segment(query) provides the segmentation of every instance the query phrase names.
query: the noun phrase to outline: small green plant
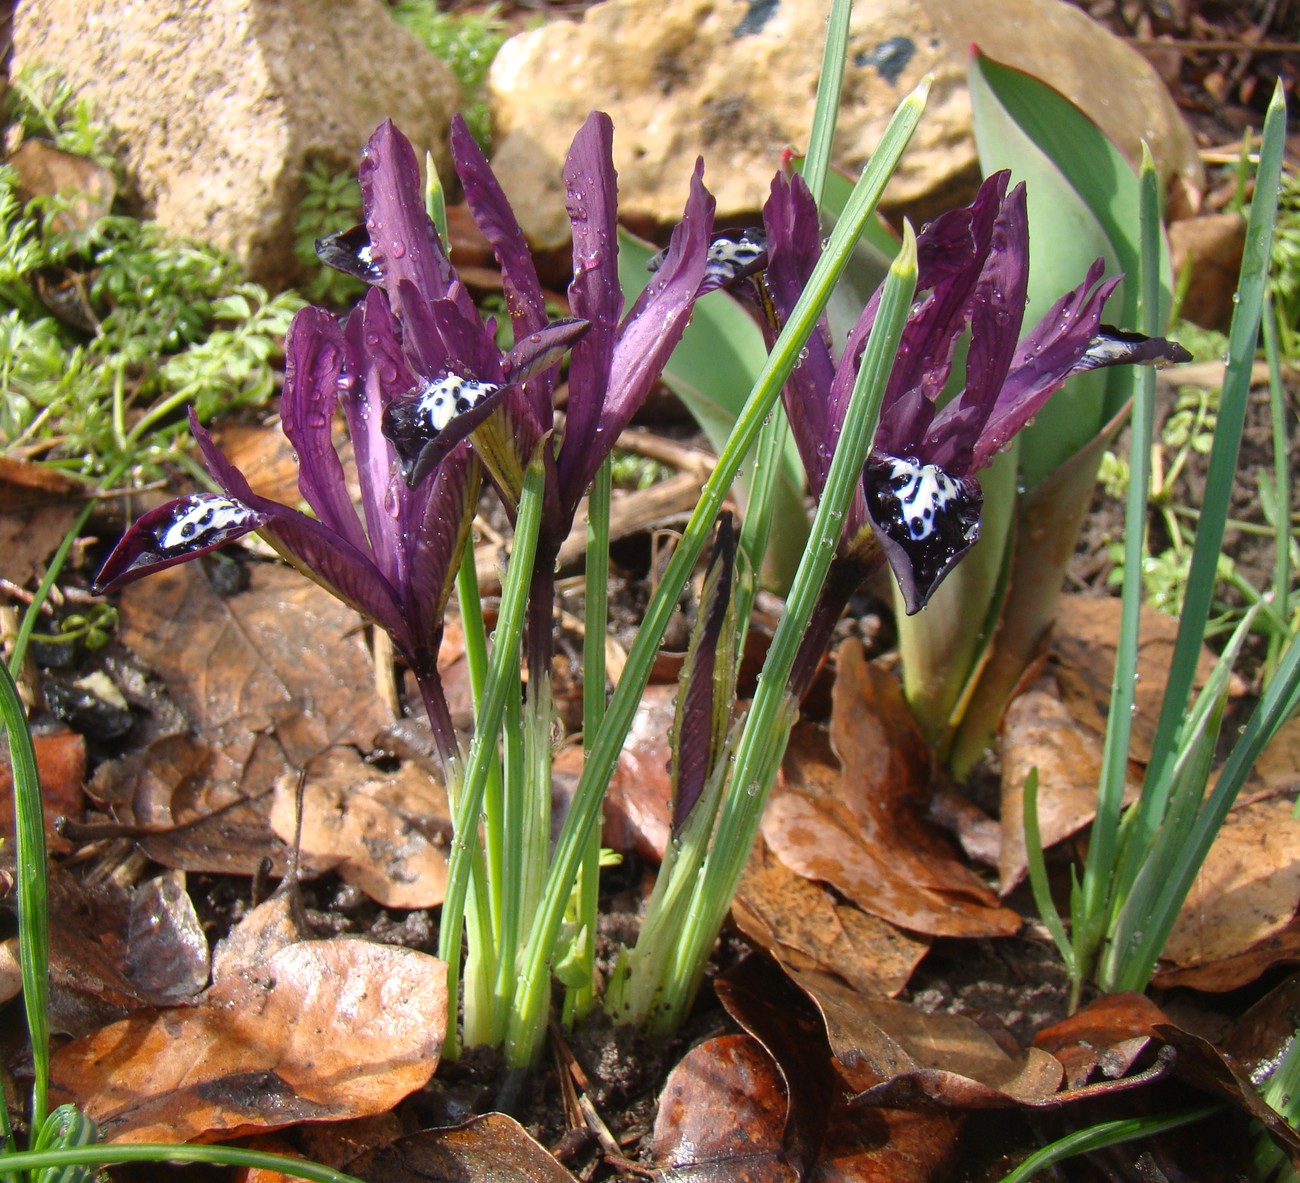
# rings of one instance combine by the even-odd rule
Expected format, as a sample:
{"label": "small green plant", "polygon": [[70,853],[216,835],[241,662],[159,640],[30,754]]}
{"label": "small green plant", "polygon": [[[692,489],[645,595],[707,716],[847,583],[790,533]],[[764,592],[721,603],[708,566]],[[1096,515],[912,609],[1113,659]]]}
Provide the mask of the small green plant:
{"label": "small green plant", "polygon": [[[20,199],[15,169],[0,165],[0,451],[39,461],[93,481],[112,473],[141,483],[158,478],[167,464],[183,460],[187,442],[182,407],[192,404],[202,421],[236,407],[261,404],[276,390],[279,343],[302,300],[291,292],[272,297],[258,285],[242,282],[234,262],[215,248],[174,240],[158,225],[115,213],[72,228],[56,216],[70,209],[77,195],[65,193]],[[88,107],[50,73],[22,73],[8,97],[7,108],[19,126],[69,148],[102,155],[108,135],[91,120]]]}
{"label": "small green plant", "polygon": [[435,0],[399,0],[391,9],[393,19],[419,36],[432,51],[449,65],[460,85],[464,102],[461,112],[474,138],[486,149],[491,137],[490,113],[482,92],[492,62],[506,38],[506,27],[494,5],[480,13],[456,15],[440,11]]}
{"label": "small green plant", "polygon": [[79,642],[91,651],[101,648],[107,643],[117,626],[119,617],[117,610],[111,605],[99,603],[94,605],[85,613],[75,613],[67,615],[59,622],[57,632],[51,633],[33,633],[31,639],[47,645],[69,645]]}
{"label": "small green plant", "polygon": [[[1276,193],[1284,140],[1285,106],[1280,86],[1268,111],[1229,344],[1228,358],[1203,499],[1190,555],[1175,650],[1140,797],[1130,809],[1123,805],[1130,746],[1139,625],[1154,420],[1154,377],[1146,374],[1135,392],[1129,464],[1132,473],[1126,509],[1125,570],[1122,617],[1095,818],[1085,866],[1071,888],[1069,934],[1050,899],[1036,816],[1037,778],[1031,775],[1025,794],[1025,825],[1034,897],[1070,971],[1074,1003],[1090,980],[1107,992],[1144,990],[1196,875],[1251,767],[1265,746],[1300,703],[1300,646],[1288,621],[1279,620],[1281,636],[1270,649],[1270,674],[1259,702],[1238,735],[1211,791],[1207,787],[1225,712],[1230,670],[1254,617],[1274,613],[1289,589],[1288,548],[1280,545],[1271,602],[1260,594],[1237,626],[1207,685],[1194,696],[1193,681],[1210,618],[1260,326],[1265,323],[1265,287],[1274,209],[1261,195]],[[1143,296],[1148,318],[1156,307],[1154,238],[1158,224],[1154,168],[1148,156],[1142,173]],[[1289,506],[1289,485],[1284,474],[1274,484],[1277,506]],[[1287,451],[1286,431],[1276,430],[1273,441],[1280,457]],[[1273,362],[1275,335],[1265,332]]]}
{"label": "small green plant", "polygon": [[1282,355],[1293,362],[1300,353],[1300,173],[1289,170],[1284,172],[1279,195],[1277,225],[1272,251],[1269,291],[1274,307],[1275,319]]}
{"label": "small green plant", "polygon": [[300,291],[308,301],[333,307],[343,307],[357,300],[365,287],[359,279],[335,269],[319,267],[315,245],[317,240],[359,221],[361,216],[361,203],[354,170],[335,170],[322,160],[311,162],[304,174],[305,195],[300,203],[294,229],[294,256],[309,278]]}
{"label": "small green plant", "polygon": [[115,137],[109,128],[96,119],[90,102],[78,96],[73,86],[53,67],[37,64],[22,68],[10,81],[4,101],[5,124],[18,124],[24,136],[45,139],[64,151],[87,158],[104,167],[117,171],[117,163],[113,150]]}

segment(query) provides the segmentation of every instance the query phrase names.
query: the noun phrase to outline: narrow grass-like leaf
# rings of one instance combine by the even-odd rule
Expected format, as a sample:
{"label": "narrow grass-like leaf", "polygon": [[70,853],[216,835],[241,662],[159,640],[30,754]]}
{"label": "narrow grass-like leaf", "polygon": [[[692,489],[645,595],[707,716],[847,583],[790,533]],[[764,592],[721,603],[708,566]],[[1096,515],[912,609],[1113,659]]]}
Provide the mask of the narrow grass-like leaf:
{"label": "narrow grass-like leaf", "polygon": [[[1266,290],[1262,320],[1265,354],[1269,371],[1270,409],[1272,436],[1274,476],[1272,523],[1275,533],[1275,549],[1272,584],[1273,605],[1285,623],[1290,620],[1289,603],[1291,592],[1291,482],[1290,473],[1287,402],[1281,374],[1281,352],[1278,339],[1277,323],[1270,294]],[[1275,631],[1270,634],[1266,671],[1266,681],[1275,669],[1284,639],[1283,634]]]}
{"label": "narrow grass-like leaf", "polygon": [[[1076,1000],[1084,977],[1091,972],[1105,932],[1114,886],[1136,687],[1140,610],[1145,595],[1142,578],[1151,472],[1151,450],[1154,433],[1155,374],[1145,366],[1136,373],[1130,436],[1130,475],[1125,516],[1125,577],[1121,601],[1121,617],[1098,790],[1097,809],[1092,828],[1079,908],[1074,915],[1072,995]],[[1145,145],[1141,177],[1143,199],[1139,209],[1145,241],[1153,245],[1160,233],[1155,168]],[[1149,248],[1142,258],[1141,280],[1154,292],[1154,250]],[[1157,313],[1155,302],[1147,303],[1145,327],[1152,324]]]}
{"label": "narrow grass-like leaf", "polygon": [[[1152,886],[1156,889],[1150,906],[1141,912],[1143,943],[1129,955],[1147,965],[1148,976],[1212,844],[1254,763],[1293,709],[1300,692],[1300,646],[1294,637],[1283,655],[1276,673],[1224,766],[1212,793],[1202,806],[1188,837],[1166,856],[1166,874]],[[1128,927],[1138,932],[1136,919]],[[1123,980],[1136,980],[1136,973]]]}
{"label": "narrow grass-like leaf", "polygon": [[14,789],[17,884],[20,964],[24,1010],[32,1049],[34,1074],[30,1126],[38,1131],[45,1122],[49,1076],[49,1001],[48,889],[43,807],[35,754],[17,686],[7,667],[0,661],[0,712],[9,748]]}
{"label": "narrow grass-like leaf", "polygon": [[1104,1122],[1071,1133],[1027,1157],[1016,1169],[1003,1177],[1000,1183],[1030,1183],[1038,1173],[1065,1159],[1107,1147],[1135,1141],[1199,1122],[1221,1111],[1221,1105],[1211,1105],[1170,1115],[1122,1119]]}
{"label": "narrow grass-like leaf", "polygon": [[1068,971],[1073,971],[1074,955],[1073,948],[1051,895],[1039,822],[1038,799],[1039,780],[1037,767],[1033,767],[1026,778],[1023,795],[1023,825],[1025,840],[1028,876],[1035,904],[1041,918],[1057,946]]}
{"label": "narrow grass-like leaf", "polygon": [[[1190,695],[1217,578],[1217,568],[1232,489],[1237,473],[1237,462],[1262,311],[1278,197],[1286,127],[1285,95],[1279,82],[1266,114],[1257,175],[1229,337],[1228,359],[1183,608],[1163,705],[1154,736],[1149,768],[1158,781],[1166,773],[1165,765],[1174,759],[1181,722]],[[1143,800],[1137,828],[1148,836],[1155,830],[1164,802]]]}
{"label": "narrow grass-like leaf", "polygon": [[[588,497],[586,564],[584,574],[583,701],[583,737],[595,735],[603,719],[606,705],[606,639],[608,624],[609,531],[612,489],[612,456],[607,456],[598,470]],[[593,1004],[596,925],[599,897],[600,832],[594,828],[589,836],[578,881],[578,938],[583,946],[574,952],[584,969],[584,986],[567,989],[564,1000],[564,1019],[568,1025],[586,1016]]]}
{"label": "narrow grass-like leaf", "polygon": [[[445,898],[443,903],[439,939],[439,955],[448,965],[448,996],[455,999],[459,986],[462,932],[473,848],[478,847],[478,826],[489,769],[497,759],[497,747],[507,695],[518,690],[523,627],[541,519],[545,472],[540,449],[548,444],[544,439],[527,470],[517,518],[514,545],[503,581],[501,603],[485,685],[459,799],[456,805]],[[454,1054],[459,1044],[454,1022],[448,1025],[447,1054]]]}
{"label": "narrow grass-like leaf", "polygon": [[717,514],[743,460],[753,446],[831,292],[919,120],[929,88],[929,78],[900,104],[858,183],[848,207],[761,372],[691,516],[647,610],[598,734],[589,744],[585,765],[556,845],[541,910],[531,928],[529,944],[522,957],[520,987],[507,1044],[508,1062],[520,1066],[532,1064],[541,1048],[548,965],[591,827],[597,823],[608,782],[650,673],[654,655],[684,585],[710,535]]}
{"label": "narrow grass-like leaf", "polygon": [[829,170],[846,65],[849,27],[853,0],[832,0],[811,128],[807,152],[802,170],[815,204],[821,208],[825,179]]}
{"label": "narrow grass-like leaf", "polygon": [[191,1164],[244,1167],[282,1174],[290,1178],[300,1178],[315,1183],[364,1183],[357,1178],[342,1171],[303,1159],[228,1145],[120,1144],[122,1143],[22,1152],[6,1157],[3,1164],[6,1172],[37,1171],[73,1166],[104,1167],[126,1163]]}
{"label": "narrow grass-like leaf", "polygon": [[1166,803],[1160,824],[1146,847],[1136,846],[1135,812],[1126,821],[1122,836],[1123,856],[1112,874],[1107,916],[1103,918],[1107,942],[1097,972],[1098,984],[1107,991],[1144,989],[1168,934],[1152,922],[1152,903],[1173,868],[1177,867],[1203,801],[1227,702],[1231,671],[1258,609],[1252,609],[1242,620],[1196,700],[1182,730],[1176,759],[1170,767],[1168,786],[1144,783],[1144,792],[1157,793]]}

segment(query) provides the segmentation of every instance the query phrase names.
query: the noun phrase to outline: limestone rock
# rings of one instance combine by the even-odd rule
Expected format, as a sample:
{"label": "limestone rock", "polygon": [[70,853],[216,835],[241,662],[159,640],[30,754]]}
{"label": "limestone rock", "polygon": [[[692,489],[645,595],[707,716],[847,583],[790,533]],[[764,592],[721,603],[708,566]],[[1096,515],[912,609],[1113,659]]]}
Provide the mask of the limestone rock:
{"label": "limestone rock", "polygon": [[[489,81],[497,148],[495,164],[508,192],[529,194],[520,219],[539,245],[556,246],[563,233],[563,192],[558,173],[570,139],[592,105],[608,111],[614,119],[622,209],[666,223],[679,218],[696,155],[706,159],[706,181],[718,199],[720,220],[761,207],[784,146],[803,147],[809,131],[828,8],[828,0],[607,0],[588,9],[577,22],[558,21],[511,38],[496,58]],[[837,130],[836,161],[855,171],[867,160],[896,104],[929,72],[934,78],[927,110],[885,201],[922,218],[970,195],[978,176],[966,79],[968,47],[973,39],[996,58],[1049,79],[1131,150],[1147,131],[1166,174],[1199,175],[1193,143],[1165,89],[1145,59],[1061,0],[861,0],[854,6],[844,97]]]}
{"label": "limestone rock", "polygon": [[440,168],[448,167],[447,130],[459,93],[451,71],[413,35],[390,20],[381,0],[135,0],[21,0],[14,20],[14,66],[40,61],[58,67],[121,136],[129,184],[139,194],[142,210],[176,233],[208,240],[234,253],[257,279],[275,284],[293,277],[292,228],[307,164],[321,159],[333,168],[355,167],[363,144],[378,123],[390,115],[420,150],[433,149]]}

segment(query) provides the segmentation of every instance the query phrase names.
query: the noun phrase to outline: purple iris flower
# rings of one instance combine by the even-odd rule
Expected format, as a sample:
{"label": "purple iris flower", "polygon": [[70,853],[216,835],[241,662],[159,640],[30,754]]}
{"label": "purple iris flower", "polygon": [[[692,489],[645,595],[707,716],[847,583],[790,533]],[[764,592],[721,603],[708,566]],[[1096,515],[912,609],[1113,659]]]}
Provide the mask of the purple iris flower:
{"label": "purple iris flower", "polygon": [[[702,163],[695,168],[683,218],[675,230],[661,268],[625,317],[618,273],[616,178],[612,155],[613,125],[607,114],[592,112],[573,140],[564,171],[573,241],[574,272],[568,295],[572,312],[588,327],[573,346],[568,372],[568,399],[561,441],[543,455],[548,470],[538,566],[551,563],[546,552],[555,550],[569,533],[578,504],[600,465],[654,385],[684,331],[705,277],[714,203],[702,182]],[[527,242],[508,201],[488,163],[458,116],[452,127],[453,156],[473,218],[495,251],[516,341],[529,341],[546,327],[543,293]],[[555,428],[553,370],[505,391],[493,434],[475,430],[473,441],[510,504],[517,491],[512,474],[520,474],[536,443]],[[389,413],[387,431],[403,454],[441,447],[444,440],[460,438],[479,423],[459,418],[432,424],[415,403],[406,403],[403,413]],[[407,475],[414,480],[425,466],[420,460]],[[417,191],[398,201],[418,202]]]}
{"label": "purple iris flower", "polygon": [[[582,321],[540,323],[504,355],[453,269],[421,204],[415,152],[389,122],[371,137],[360,170],[366,224],[321,242],[322,256],[374,285],[342,327],[323,309],[306,308],[296,316],[287,340],[285,380],[281,403],[282,428],[298,456],[300,491],[311,515],[256,495],[191,414],[191,425],[207,468],[223,492],[185,496],[147,513],[132,526],[104,565],[94,586],[105,593],[145,574],[183,562],[256,530],[292,564],[386,631],[417,676],[444,759],[455,758],[456,743],[436,669],[443,613],[477,503],[482,469],[464,437],[469,427],[486,418],[511,390],[554,374],[564,350],[587,328]],[[429,425],[454,418],[462,429],[404,448],[392,444],[384,430],[415,408]],[[334,441],[334,415],[340,407],[351,439],[361,510],[352,505],[345,468]]]}
{"label": "purple iris flower", "polygon": [[[947,212],[925,226],[918,236],[918,296],[905,327],[860,491],[851,508],[840,555],[858,568],[855,587],[883,554],[898,580],[909,615],[921,609],[951,569],[977,540],[982,497],[976,473],[989,465],[1069,377],[1086,370],[1115,364],[1180,362],[1190,357],[1178,344],[1102,325],[1101,310],[1120,278],[1101,280],[1104,261],[1097,259],[1080,285],[1064,295],[1028,334],[1021,338],[1030,261],[1024,184],[1008,190],[1009,172],[987,177],[971,205]],[[879,299],[874,295],[837,356],[823,319],[783,391],[784,404],[814,494],[823,487]],[[769,339],[791,311],[821,254],[821,234],[814,202],[801,177],[776,176],[765,212],[766,267],[751,282],[770,309]],[[937,401],[949,382],[955,347],[969,333],[964,388],[940,409]]]}

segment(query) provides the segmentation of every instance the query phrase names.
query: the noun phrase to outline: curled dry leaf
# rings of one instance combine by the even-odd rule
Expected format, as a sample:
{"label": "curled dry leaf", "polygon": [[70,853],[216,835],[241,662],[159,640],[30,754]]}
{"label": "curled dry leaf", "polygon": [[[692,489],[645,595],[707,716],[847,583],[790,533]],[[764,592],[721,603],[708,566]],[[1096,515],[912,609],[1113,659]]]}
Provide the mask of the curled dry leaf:
{"label": "curled dry leaf", "polygon": [[22,990],[21,968],[17,935],[0,941],[0,1005],[16,997]]}
{"label": "curled dry leaf", "polygon": [[456,1180],[460,1183],[574,1183],[574,1178],[512,1118],[502,1113],[489,1113],[456,1127],[419,1131],[340,1165],[349,1173],[367,1179],[402,1181]]}
{"label": "curled dry leaf", "polygon": [[71,1100],[96,1122],[105,1140],[130,1142],[216,1140],[308,1120],[330,1120],[382,1112],[428,1081],[437,1065],[448,1018],[444,963],[418,952],[355,940],[301,943],[285,948],[260,967],[220,981],[191,1009],[141,1012],[63,1047],[52,1059],[52,1078],[60,1100]]}
{"label": "curled dry leaf", "polygon": [[[51,850],[61,853],[70,852],[71,844],[53,830],[54,819],[61,816],[79,820],[83,812],[86,765],[85,741],[82,736],[66,728],[60,728],[52,732],[37,734],[32,737],[39,778],[47,844]],[[0,833],[11,836],[14,831],[14,802],[13,783],[8,746],[0,744]]]}
{"label": "curled dry leaf", "polygon": [[[301,854],[310,870],[332,870],[384,906],[403,909],[435,907],[442,902],[446,883],[446,841],[450,831],[450,812],[445,788],[411,761],[391,775],[378,772],[350,748],[333,748],[307,765],[302,807]],[[275,833],[286,843],[294,842],[298,775],[290,774],[277,781],[270,821]]]}
{"label": "curled dry leaf", "polygon": [[787,976],[762,957],[750,956],[715,982],[716,995],[730,1016],[767,1051],[780,1074],[787,1103],[782,1142],[785,1154],[803,1178],[811,1168],[824,1143],[830,1113],[839,1086],[830,1063],[830,1052],[821,1016]]}
{"label": "curled dry leaf", "polygon": [[914,932],[937,936],[1006,936],[1018,931],[1022,920],[1013,910],[1002,908],[982,881],[958,859],[949,841],[926,820],[930,770],[928,750],[895,677],[867,663],[860,643],[850,640],[838,650],[838,673],[833,696],[830,740],[838,763],[815,742],[809,728],[794,733],[784,766],[785,782],[775,792],[763,819],[762,834],[773,852],[798,874],[828,883],[863,909]]}
{"label": "curled dry leaf", "polygon": [[840,981],[822,974],[796,974],[795,981],[813,1000],[823,1015],[832,1051],[850,1086],[857,1091],[852,1104],[901,1108],[996,1108],[1038,1103],[1056,1093],[1063,1077],[1062,1064],[1051,1055],[1034,1047],[1019,1055],[1010,1054],[982,1027],[961,1015],[927,1014],[905,1003],[860,995]]}
{"label": "curled dry leaf", "polygon": [[1212,845],[1162,952],[1162,960],[1178,967],[1199,967],[1234,958],[1284,930],[1290,923],[1300,902],[1300,827],[1294,822],[1290,800],[1256,800],[1231,811]]}
{"label": "curled dry leaf", "polygon": [[[672,784],[669,736],[674,723],[677,686],[671,685],[652,685],[646,688],[619,756],[605,801],[602,843],[616,850],[635,850],[645,858],[657,860],[662,859],[670,833]],[[574,774],[581,771],[581,750],[573,747],[560,754],[561,758],[572,761]]]}
{"label": "curled dry leaf", "polygon": [[661,1095],[651,1143],[656,1162],[674,1179],[703,1183],[795,1183],[801,1176],[783,1149],[787,1102],[782,1075],[760,1043],[748,1034],[717,1037],[694,1047],[674,1068]]}
{"label": "curled dry leaf", "polygon": [[180,566],[126,587],[120,598],[123,642],[156,673],[183,716],[170,735],[157,738],[141,753],[104,771],[94,786],[120,819],[155,829],[142,843],[150,856],[165,865],[183,869],[250,874],[265,856],[283,871],[285,847],[273,837],[267,820],[274,783],[332,745],[351,744],[366,752],[386,719],[374,695],[372,666],[357,615],[290,568],[267,564],[254,565],[249,589],[226,599],[217,594],[197,564]]}
{"label": "curled dry leaf", "polygon": [[[1095,816],[1102,747],[1100,738],[1078,722],[1056,693],[1053,681],[1046,677],[1011,702],[1004,717],[1002,740],[1000,891],[1005,896],[1023,881],[1027,873],[1026,846],[1023,822],[1024,786],[1031,769],[1037,768],[1039,777],[1038,818],[1043,848],[1049,848],[1087,826]],[[1135,783],[1126,784],[1125,801],[1131,801],[1138,790]]]}
{"label": "curled dry leaf", "polygon": [[[1061,597],[1053,630],[1052,647],[1055,675],[1065,702],[1077,720],[1098,735],[1104,735],[1120,624],[1121,603],[1113,597],[1069,595]],[[1178,628],[1177,619],[1144,605],[1141,613],[1135,702],[1130,751],[1131,759],[1144,764],[1149,757],[1151,742],[1162,704]],[[1194,684],[1202,686],[1214,668],[1214,655],[1203,646]],[[1240,682],[1233,682],[1237,693],[1241,692]]]}
{"label": "curled dry leaf", "polygon": [[210,958],[207,938],[186,887],[184,872],[169,871],[150,879],[135,889],[131,899],[127,938],[128,945],[127,972],[134,984],[157,1004],[176,1003],[190,999],[208,985]]}
{"label": "curled dry leaf", "polygon": [[930,946],[930,940],[910,934],[851,904],[836,900],[829,890],[789,869],[768,850],[760,835],[732,904],[732,918],[749,940],[788,970],[821,970],[839,975],[863,994],[891,996],[902,990]]}
{"label": "curled dry leaf", "polygon": [[1164,1015],[1154,1003],[1141,994],[1125,993],[1098,998],[1062,1021],[1040,1031],[1035,1038],[1035,1046],[1051,1053],[1065,1066],[1068,1087],[1074,1090],[1089,1084],[1099,1076],[1106,1080],[1119,1080],[1131,1070],[1139,1054],[1151,1043],[1155,1026],[1164,1020]]}
{"label": "curled dry leaf", "polygon": [[73,479],[46,466],[0,455],[0,554],[4,555],[6,579],[22,588],[38,578],[78,515],[79,508],[73,494],[84,490]]}
{"label": "curled dry leaf", "polygon": [[212,959],[212,975],[214,982],[245,970],[251,970],[266,961],[281,949],[309,938],[299,914],[301,908],[297,901],[295,884],[287,880],[269,898],[248,912],[228,934],[216,944]]}
{"label": "curled dry leaf", "polygon": [[[824,1138],[807,1170],[801,1173],[788,1153],[784,1138],[788,1100],[782,1076],[760,1043],[748,1034],[712,1038],[692,1049],[673,1071],[662,1094],[651,1145],[665,1178],[692,1183],[791,1183],[804,1177],[823,1183],[934,1183],[951,1178],[957,1156],[960,1118],[948,1113],[911,1113],[888,1109],[850,1109],[837,1099],[828,1113]],[[833,1078],[829,1061],[822,1070]]]}

